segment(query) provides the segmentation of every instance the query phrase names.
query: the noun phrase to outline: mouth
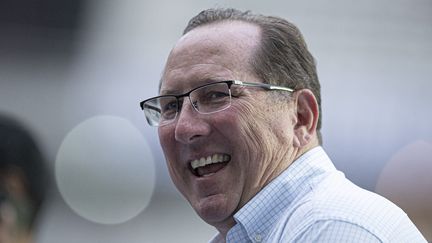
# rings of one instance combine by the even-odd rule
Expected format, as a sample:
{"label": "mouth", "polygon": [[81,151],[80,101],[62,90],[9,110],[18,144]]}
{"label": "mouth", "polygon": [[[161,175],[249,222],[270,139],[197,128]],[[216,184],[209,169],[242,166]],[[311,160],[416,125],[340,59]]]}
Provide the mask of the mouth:
{"label": "mouth", "polygon": [[193,174],[198,177],[202,177],[209,176],[217,172],[226,166],[229,162],[231,160],[231,156],[227,154],[214,154],[206,157],[202,157],[198,159],[192,160],[190,163],[190,168]]}

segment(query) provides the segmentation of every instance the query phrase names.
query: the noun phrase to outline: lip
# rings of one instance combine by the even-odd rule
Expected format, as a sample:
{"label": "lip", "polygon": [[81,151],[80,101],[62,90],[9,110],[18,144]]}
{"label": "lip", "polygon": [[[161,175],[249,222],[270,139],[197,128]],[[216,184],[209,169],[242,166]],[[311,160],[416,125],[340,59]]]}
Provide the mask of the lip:
{"label": "lip", "polygon": [[218,163],[230,162],[229,161],[231,157],[231,156],[227,154],[217,153],[210,155],[195,159],[189,162],[192,167],[194,170],[202,166]]}
{"label": "lip", "polygon": [[191,174],[192,178],[191,179],[192,187],[197,196],[202,199],[207,198],[221,194],[224,194],[224,191],[227,190],[226,183],[228,174],[230,169],[230,165],[228,163],[226,166],[214,173],[206,176],[199,177]]}
{"label": "lip", "polygon": [[206,158],[209,156],[213,156],[211,155],[218,154],[227,155],[231,156],[231,154],[227,152],[209,151],[205,151],[205,152],[196,153],[192,153],[184,152],[184,153],[189,155],[183,159],[184,162],[188,164],[189,164],[194,160],[202,158],[202,157]]}
{"label": "lip", "polygon": [[219,165],[220,164],[225,164],[225,165],[231,161],[231,155],[230,155],[226,153],[210,153],[210,154],[200,157],[196,157],[195,159],[189,160],[188,161],[188,166],[192,173],[196,176],[198,176],[197,173],[200,168],[207,168],[207,166]]}
{"label": "lip", "polygon": [[[192,161],[203,158],[206,158],[210,156],[217,155],[229,156],[230,159],[228,160],[227,164],[231,161],[231,156],[229,153],[221,152],[207,152],[205,153],[195,154],[195,156],[190,156],[188,160],[186,160],[187,162],[187,166],[192,175],[196,177],[200,178],[200,176],[198,176],[195,169],[193,169],[191,165]],[[225,165],[221,170],[225,168],[227,165]],[[219,172],[218,170],[215,174],[218,172]]]}
{"label": "lip", "polygon": [[215,180],[217,180],[221,178],[220,175],[224,173],[228,168],[230,165],[229,161],[225,166],[216,172],[202,176],[196,176],[194,173],[194,177],[198,184],[200,184],[204,186],[205,187],[210,187],[210,183],[212,187],[215,183]]}

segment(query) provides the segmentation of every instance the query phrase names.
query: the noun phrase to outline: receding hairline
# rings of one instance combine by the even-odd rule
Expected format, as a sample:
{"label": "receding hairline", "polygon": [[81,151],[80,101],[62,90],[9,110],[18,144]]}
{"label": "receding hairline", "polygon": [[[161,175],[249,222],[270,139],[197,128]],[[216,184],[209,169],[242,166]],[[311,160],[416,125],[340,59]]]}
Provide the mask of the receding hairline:
{"label": "receding hairline", "polygon": [[[255,34],[248,36],[250,37],[254,36],[253,40],[248,45],[253,48],[247,48],[248,46],[244,46],[246,49],[251,51],[249,54],[247,61],[247,65],[244,65],[247,71],[255,73],[252,64],[257,53],[261,47],[262,43],[262,35],[263,31],[261,26],[256,23],[247,21],[240,19],[222,19],[224,20],[219,20],[212,22],[206,23],[195,27],[195,28],[191,29],[183,34],[177,41],[174,45],[169,54],[165,63],[159,83],[159,87],[158,91],[160,92],[163,81],[165,77],[167,64],[169,63],[169,60],[174,51],[178,46],[179,43],[186,38],[195,31],[199,31],[205,28],[216,28],[221,27],[232,24],[241,24],[252,27],[256,30]],[[248,41],[252,39],[245,35]]]}

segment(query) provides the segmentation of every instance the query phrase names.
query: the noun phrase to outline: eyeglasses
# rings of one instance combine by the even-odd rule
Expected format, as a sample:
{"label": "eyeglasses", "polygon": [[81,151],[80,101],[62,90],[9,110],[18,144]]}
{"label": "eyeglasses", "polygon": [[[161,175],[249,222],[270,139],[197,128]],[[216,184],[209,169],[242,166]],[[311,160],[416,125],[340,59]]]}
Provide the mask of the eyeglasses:
{"label": "eyeglasses", "polygon": [[200,86],[193,89],[186,93],[179,95],[164,95],[151,98],[140,102],[141,108],[144,112],[149,125],[154,126],[163,126],[174,121],[181,109],[184,97],[188,96],[192,106],[199,114],[210,114],[222,111],[230,107],[232,98],[231,91],[231,86],[234,85],[254,87],[262,88],[269,91],[274,90],[293,92],[294,90],[290,88],[262,83],[254,83],[235,80],[224,81],[216,82]]}

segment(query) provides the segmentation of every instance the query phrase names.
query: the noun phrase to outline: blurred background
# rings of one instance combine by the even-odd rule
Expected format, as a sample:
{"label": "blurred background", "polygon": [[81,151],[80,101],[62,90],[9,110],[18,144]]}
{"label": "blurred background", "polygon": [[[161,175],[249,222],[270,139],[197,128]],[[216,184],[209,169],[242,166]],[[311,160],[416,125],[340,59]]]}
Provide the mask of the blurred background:
{"label": "blurred background", "polygon": [[139,107],[140,101],[156,94],[160,76],[167,56],[189,19],[203,9],[211,7],[232,7],[285,18],[296,24],[302,31],[312,53],[317,60],[319,77],[322,85],[324,146],[338,168],[357,184],[385,196],[403,208],[413,220],[428,240],[432,242],[432,180],[429,174],[432,170],[432,79],[432,0],[301,1],[273,0],[236,0],[228,1],[206,0],[169,1],[109,0],[81,0],[67,1],[45,0],[1,0],[0,5],[0,113],[21,120],[33,134],[46,158],[53,178],[52,192],[36,227],[35,242],[46,243],[189,242],[205,242],[215,234],[215,230],[200,220],[174,187],[168,174],[155,129],[148,126]]}

